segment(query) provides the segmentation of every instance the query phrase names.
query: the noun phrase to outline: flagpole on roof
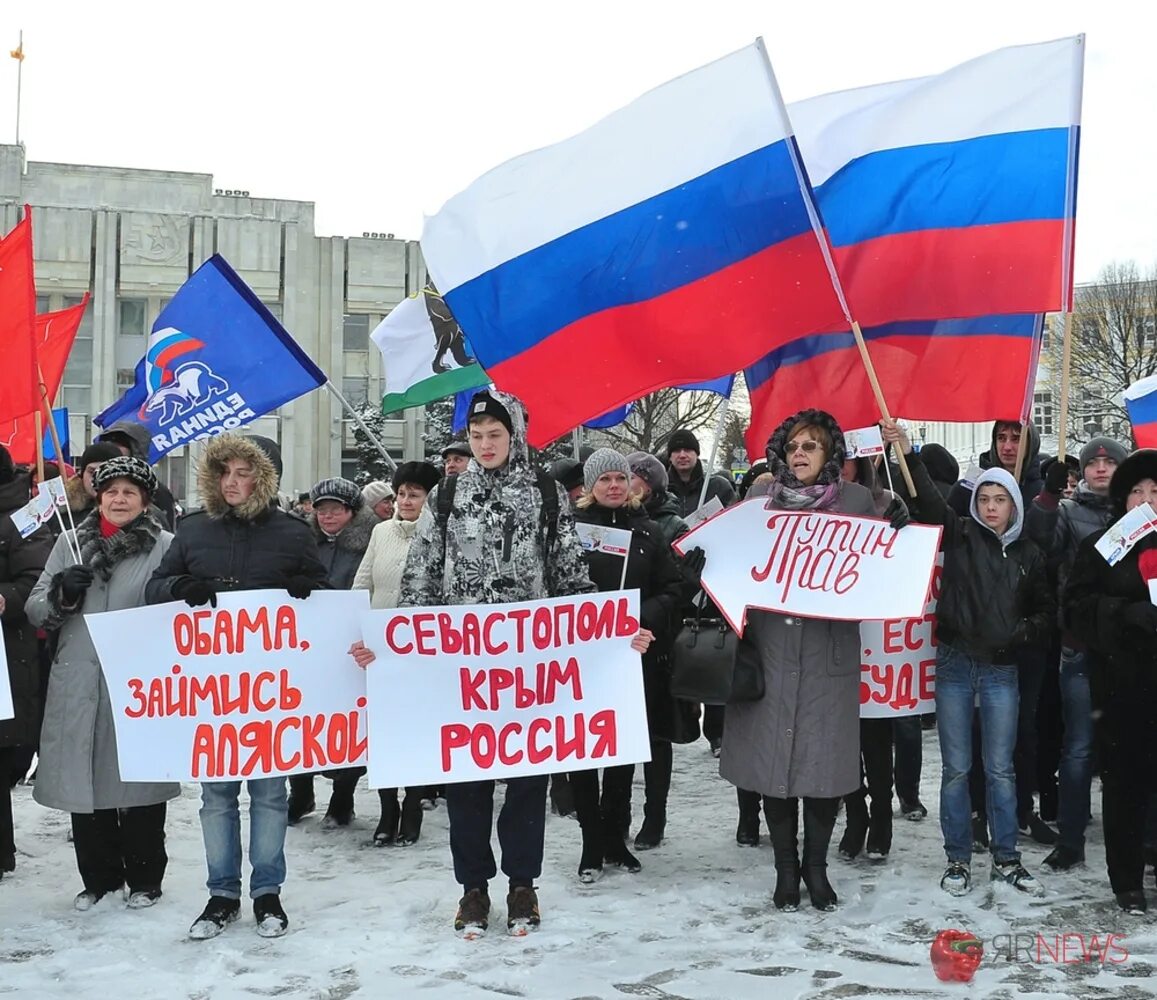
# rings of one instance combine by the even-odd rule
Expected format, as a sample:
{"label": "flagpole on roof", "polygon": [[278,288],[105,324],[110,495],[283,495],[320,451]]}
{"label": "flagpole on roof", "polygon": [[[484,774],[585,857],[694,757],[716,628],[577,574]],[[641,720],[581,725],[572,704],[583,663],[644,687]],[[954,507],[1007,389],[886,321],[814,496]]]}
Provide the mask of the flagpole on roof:
{"label": "flagpole on roof", "polygon": [[396,471],[398,466],[382,443],[366,424],[357,411],[331,381],[327,379],[325,386],[351,417],[355,423],[362,431],[370,442],[379,452],[391,470]]}
{"label": "flagpole on roof", "polygon": [[20,119],[21,105],[22,71],[24,58],[23,47],[23,34],[21,29],[19,36],[18,47],[10,52],[11,57],[17,59],[18,65],[16,111],[15,144],[20,146]]}
{"label": "flagpole on roof", "polygon": [[[890,421],[892,417],[886,403],[859,323],[853,318],[834,259],[829,237],[820,217],[813,190],[794,138],[789,116],[763,39],[759,37],[755,42],[764,62],[772,92],[772,96],[786,128],[788,140],[786,144],[796,172],[801,193],[835,291],[847,320],[850,325],[875,398],[883,418]],[[915,497],[916,489],[904,454],[896,448],[898,463],[911,496]]]}

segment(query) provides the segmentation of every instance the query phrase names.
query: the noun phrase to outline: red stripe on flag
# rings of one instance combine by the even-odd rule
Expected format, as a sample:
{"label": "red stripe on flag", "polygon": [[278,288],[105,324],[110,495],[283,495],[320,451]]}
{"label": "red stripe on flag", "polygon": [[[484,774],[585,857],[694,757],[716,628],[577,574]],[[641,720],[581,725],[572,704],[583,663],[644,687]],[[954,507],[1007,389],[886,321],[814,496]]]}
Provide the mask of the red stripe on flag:
{"label": "red stripe on flag", "polygon": [[[883,237],[834,249],[834,256],[853,316],[864,327],[908,319],[962,318],[990,314],[1037,313],[1060,309],[1063,263],[1059,253],[1042,252],[1042,248],[1061,247],[1064,220],[1045,220],[911,232]],[[994,260],[1005,262],[1003,269],[994,271],[991,266]]]}
{"label": "red stripe on flag", "polygon": [[17,418],[34,410],[40,403],[38,380],[36,372],[35,318],[31,210],[26,205],[24,217],[0,243],[0,348],[4,362],[0,369],[0,420]]}
{"label": "red stripe on flag", "polygon": [[[810,231],[654,299],[602,311],[563,328],[530,349],[488,370],[497,387],[521,397],[529,409],[528,439],[536,447],[544,446],[582,423],[660,388],[710,379],[739,370],[781,344],[807,333],[835,331],[846,325],[814,236]],[[565,378],[581,370],[582,384],[565,385]]]}

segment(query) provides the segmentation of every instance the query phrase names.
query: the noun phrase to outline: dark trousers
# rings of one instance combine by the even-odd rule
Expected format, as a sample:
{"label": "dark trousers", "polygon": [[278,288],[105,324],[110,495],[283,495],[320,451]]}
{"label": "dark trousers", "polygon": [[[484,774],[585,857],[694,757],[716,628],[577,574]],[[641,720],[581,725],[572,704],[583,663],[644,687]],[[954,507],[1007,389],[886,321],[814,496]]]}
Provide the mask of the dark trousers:
{"label": "dark trousers", "polygon": [[164,828],[166,813],[166,802],[153,805],[118,809],[99,810],[90,814],[72,814],[73,843],[78,867],[85,889],[98,894],[117,890],[127,883],[131,892],[160,889],[167,863]]}
{"label": "dark trousers", "polygon": [[1033,796],[1037,789],[1038,738],[1038,707],[1047,665],[1047,650],[1028,649],[1019,656],[1017,675],[1019,694],[1017,741],[1014,753],[1014,768],[1016,776],[1017,811],[1019,826],[1027,826],[1029,816],[1034,812]]}
{"label": "dark trousers", "polygon": [[892,844],[892,720],[888,718],[860,719],[861,761],[861,788],[845,797],[850,822],[854,813],[867,813],[866,797],[870,797],[870,845],[888,850]]}
{"label": "dark trousers", "polygon": [[703,710],[702,730],[704,738],[711,742],[719,741],[723,739],[725,706],[719,705],[704,705]]}
{"label": "dark trousers", "polygon": [[1063,714],[1059,672],[1060,664],[1060,642],[1051,650],[1043,674],[1037,709],[1037,755],[1036,776],[1042,817],[1053,822],[1058,818],[1059,798],[1058,773],[1061,765],[1063,738]]}
{"label": "dark trousers", "polygon": [[11,798],[11,791],[18,752],[17,748],[9,747],[0,747],[0,873],[15,870],[15,860],[14,825]]}
{"label": "dark trousers", "polygon": [[901,802],[907,805],[919,801],[919,787],[922,768],[922,751],[923,731],[920,714],[896,717],[893,721],[894,755],[894,776],[896,793]]}
{"label": "dark trousers", "polygon": [[[666,809],[672,779],[673,765],[673,751],[671,742],[654,740],[650,742],[651,761],[644,764],[645,798],[644,815],[659,820],[665,819]],[[628,783],[627,796],[629,811],[630,787]]]}
{"label": "dark trousers", "polygon": [[[502,853],[502,870],[512,885],[530,886],[540,876],[542,867],[548,775],[510,778],[505,785],[505,799],[497,820],[497,831]],[[493,826],[494,781],[478,781],[446,785],[446,798],[450,831],[450,843],[456,881],[466,890],[485,887],[498,871],[491,845],[491,834]]]}
{"label": "dark trousers", "polygon": [[1145,863],[1144,855],[1147,815],[1157,780],[1157,722],[1153,695],[1147,692],[1122,691],[1109,698],[1098,724],[1098,739],[1101,764],[1103,823],[1108,873],[1114,893],[1142,890]]}

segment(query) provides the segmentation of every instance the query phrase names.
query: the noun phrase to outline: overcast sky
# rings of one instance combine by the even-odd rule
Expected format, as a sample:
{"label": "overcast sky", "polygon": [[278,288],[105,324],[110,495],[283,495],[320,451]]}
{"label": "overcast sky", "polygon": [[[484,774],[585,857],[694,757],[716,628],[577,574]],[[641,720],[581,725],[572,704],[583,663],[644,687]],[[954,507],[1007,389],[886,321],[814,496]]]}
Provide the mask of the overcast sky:
{"label": "overcast sky", "polygon": [[[652,86],[764,36],[787,102],[833,90],[937,72],[996,47],[1088,33],[1077,232],[1076,278],[1089,281],[1108,261],[1135,259],[1145,268],[1157,263],[1157,131],[1152,127],[1157,81],[1153,44],[1157,7],[1149,0],[1110,3],[973,0],[965,4],[874,0],[870,2],[697,2],[437,0],[300,3],[204,0],[199,3],[51,0],[0,3],[0,47],[13,48],[23,27],[25,53],[21,135],[31,159],[212,173],[215,186],[316,202],[319,235],[380,231],[417,239],[423,217],[481,173],[504,160],[574,133]],[[5,58],[0,84],[0,141],[14,138],[17,61]]]}

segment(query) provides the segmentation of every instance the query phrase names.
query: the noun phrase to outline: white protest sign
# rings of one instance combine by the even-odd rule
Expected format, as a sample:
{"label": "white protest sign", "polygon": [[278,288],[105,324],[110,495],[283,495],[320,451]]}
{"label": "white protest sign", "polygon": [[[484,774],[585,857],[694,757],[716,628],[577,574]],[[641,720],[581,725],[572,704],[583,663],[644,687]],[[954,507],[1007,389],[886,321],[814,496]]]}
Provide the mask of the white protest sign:
{"label": "white protest sign", "polygon": [[5,640],[0,629],[0,721],[14,718],[14,706],[10,683]]}
{"label": "white protest sign", "polygon": [[587,551],[600,551],[608,554],[625,557],[629,554],[632,535],[630,530],[585,523],[575,523],[576,530],[583,548]]}
{"label": "white protest sign", "polygon": [[363,765],[366,758],[365,675],[348,654],[349,646],[360,637],[360,616],[368,607],[368,591],[316,591],[306,600],[293,600],[283,590],[221,592],[216,608],[191,608],[181,602],[85,616],[112,702],[121,776],[124,781],[225,781]]}
{"label": "white protest sign", "polygon": [[851,459],[862,457],[869,457],[883,454],[885,449],[880,426],[876,425],[844,432],[846,458]]}
{"label": "white protest sign", "polygon": [[1157,606],[1157,579],[1151,579],[1147,581],[1151,603]]}
{"label": "white protest sign", "polygon": [[1116,565],[1141,538],[1157,529],[1157,514],[1149,504],[1145,503],[1134,508],[1112,525],[1094,546],[1112,567]]}
{"label": "white protest sign", "polygon": [[941,527],[911,524],[897,532],[881,519],[814,511],[791,512],[767,507],[761,498],[734,505],[677,540],[673,546],[681,555],[697,546],[707,554],[702,586],[737,633],[742,634],[747,607],[809,617],[849,620],[870,620],[921,616],[941,536]]}
{"label": "white protest sign", "polygon": [[724,506],[719,497],[713,497],[711,500],[688,515],[684,519],[689,528],[693,528],[709,519],[724,510]]}
{"label": "white protest sign", "polygon": [[368,781],[371,787],[415,786],[555,773],[647,761],[650,754],[640,655],[629,647],[638,627],[639,591],[617,591],[512,604],[376,610],[362,616],[364,644],[377,655],[368,669],[370,756]]}
{"label": "white protest sign", "polygon": [[881,718],[935,712],[936,608],[941,586],[944,557],[939,553],[923,613],[919,618],[861,622],[862,666],[860,692],[860,718]]}

